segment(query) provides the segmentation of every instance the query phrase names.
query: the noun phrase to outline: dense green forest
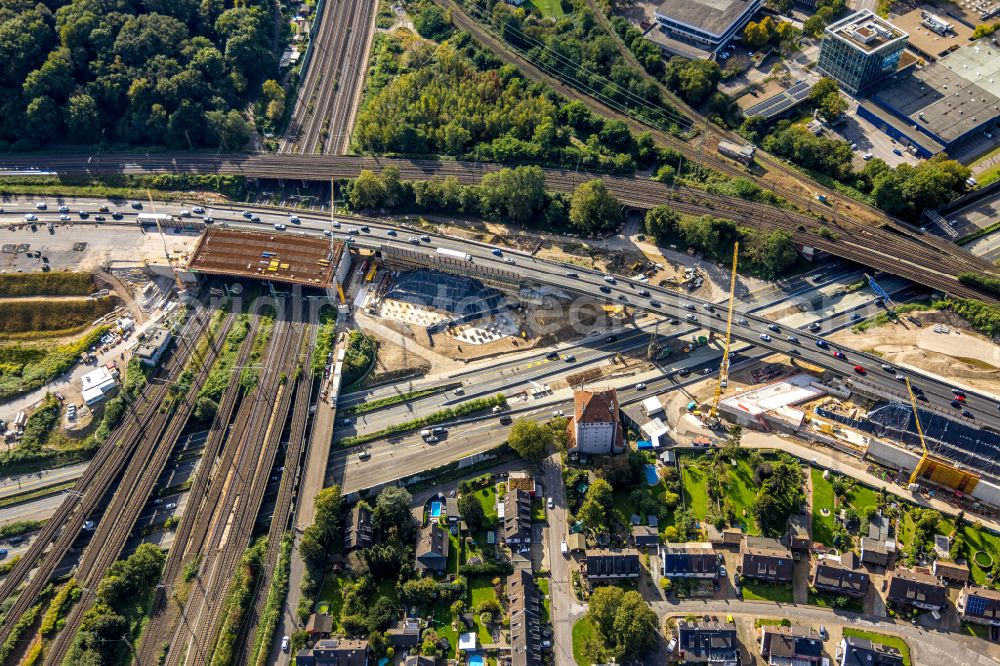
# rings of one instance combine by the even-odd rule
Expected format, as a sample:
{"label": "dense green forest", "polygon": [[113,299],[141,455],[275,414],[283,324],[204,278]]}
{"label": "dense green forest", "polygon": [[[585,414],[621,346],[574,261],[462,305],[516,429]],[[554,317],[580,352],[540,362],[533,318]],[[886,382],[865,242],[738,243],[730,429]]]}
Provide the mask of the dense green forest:
{"label": "dense green forest", "polygon": [[228,8],[224,0],[74,0],[64,4],[53,1],[38,4],[25,0],[0,0],[0,148],[28,149],[52,142],[162,144],[179,147],[221,146],[225,149],[241,149],[249,137],[249,125],[240,110],[259,90],[262,79],[276,69],[272,46],[276,34],[272,6],[262,0],[247,0]]}
{"label": "dense green forest", "polygon": [[357,119],[354,138],[355,148],[362,153],[440,154],[486,161],[549,163],[584,168],[631,172],[638,166],[648,166],[658,157],[650,134],[635,136],[622,121],[605,121],[593,115],[581,102],[567,102],[548,87],[527,81],[513,65],[502,65],[495,56],[482,50],[466,33],[452,35],[440,44],[405,35],[379,35],[369,85],[369,95]]}

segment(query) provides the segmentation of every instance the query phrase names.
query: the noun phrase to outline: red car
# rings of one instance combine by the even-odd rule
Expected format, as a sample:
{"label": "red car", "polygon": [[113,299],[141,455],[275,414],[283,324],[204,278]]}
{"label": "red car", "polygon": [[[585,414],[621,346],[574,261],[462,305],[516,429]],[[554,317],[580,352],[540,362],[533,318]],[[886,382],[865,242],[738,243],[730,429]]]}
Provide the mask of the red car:
{"label": "red car", "polygon": [[846,358],[846,356],[842,351],[838,350],[837,349],[834,353],[835,357],[842,360]]}
{"label": "red car", "polygon": [[866,370],[861,366],[860,365],[856,365],[855,367],[854,365],[854,371],[859,374],[862,375],[866,374]]}
{"label": "red car", "polygon": [[966,399],[965,395],[959,394],[955,394],[954,399],[960,403],[964,403]]}

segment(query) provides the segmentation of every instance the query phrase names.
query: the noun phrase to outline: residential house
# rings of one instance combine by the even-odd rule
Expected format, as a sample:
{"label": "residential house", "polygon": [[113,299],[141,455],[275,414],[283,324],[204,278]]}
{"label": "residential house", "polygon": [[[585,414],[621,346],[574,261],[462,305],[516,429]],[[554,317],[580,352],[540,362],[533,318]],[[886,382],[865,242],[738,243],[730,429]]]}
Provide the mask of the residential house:
{"label": "residential house", "polygon": [[318,614],[314,613],[309,616],[305,630],[309,635],[311,639],[315,640],[318,638],[328,638],[333,628],[333,618],[326,614]]}
{"label": "residential house", "polygon": [[506,590],[510,615],[510,644],[511,666],[539,666],[542,662],[540,642],[540,619],[539,602],[535,588],[529,562],[524,566],[517,567],[514,574],[507,577]]}
{"label": "residential house", "polygon": [[814,562],[811,583],[813,587],[820,591],[857,598],[863,598],[867,593],[870,586],[870,578],[868,573],[859,567],[858,558],[853,552],[848,552],[841,555],[820,555]]}
{"label": "residential house", "polygon": [[932,570],[934,576],[947,582],[960,583],[964,584],[969,582],[970,578],[970,572],[968,564],[945,561],[939,559],[934,561]]}
{"label": "residential house", "polygon": [[436,523],[431,523],[420,531],[416,546],[416,570],[421,571],[444,571],[447,565],[449,549],[449,534],[447,530],[441,527]]}
{"label": "residential house", "polygon": [[931,575],[914,571],[896,569],[889,574],[886,595],[886,601],[893,604],[899,608],[911,607],[923,610],[938,610],[943,606],[946,600],[946,589],[936,578]]}
{"label": "residential house", "polygon": [[963,621],[1000,626],[1000,591],[974,586],[967,586],[960,592],[955,605]]}
{"label": "residential house", "polygon": [[686,578],[713,579],[718,578],[720,562],[718,555],[709,542],[690,542],[688,543],[668,543],[660,550],[660,556],[663,563],[663,575],[668,578]]}
{"label": "residential house", "polygon": [[868,639],[856,637],[843,637],[840,643],[838,653],[842,657],[836,666],[902,666],[903,658],[899,649],[878,643],[874,643]]}
{"label": "residential house", "polygon": [[791,550],[806,551],[810,550],[812,543],[809,530],[810,517],[800,514],[795,514],[789,517],[787,530],[785,535],[784,542]]}
{"label": "residential house", "polygon": [[760,654],[764,658],[764,662],[770,666],[806,666],[820,663],[823,655],[823,641],[817,632],[811,628],[795,626],[763,625],[760,630],[761,635]]}
{"label": "residential house", "polygon": [[432,657],[420,655],[409,655],[404,658],[403,662],[404,666],[435,666],[436,660]]}
{"label": "residential house", "polygon": [[631,528],[633,544],[636,548],[654,548],[658,547],[660,543],[659,531],[654,527],[646,525],[638,525]]}
{"label": "residential house", "polygon": [[349,639],[337,637],[317,641],[311,649],[304,649],[299,651],[296,656],[296,666],[368,666],[368,640]]}
{"label": "residential house", "polygon": [[397,652],[414,648],[420,644],[420,622],[419,618],[411,617],[406,617],[399,621],[388,629],[386,633],[389,644],[393,646]]}
{"label": "residential house", "polygon": [[686,664],[710,664],[714,666],[740,666],[740,647],[735,624],[731,622],[698,622],[680,621],[677,626],[676,632],[678,657]]}
{"label": "residential house", "polygon": [[567,424],[568,442],[568,450],[570,454],[585,455],[598,455],[616,453],[621,453],[625,447],[624,431],[621,420],[618,399],[615,389],[595,391],[581,389],[574,392],[574,414]]}
{"label": "residential house", "polygon": [[582,533],[572,533],[567,536],[567,545],[570,552],[583,552],[586,548],[586,539]]}
{"label": "residential house", "polygon": [[863,564],[875,567],[889,567],[891,555],[886,542],[868,537],[862,537],[860,541],[861,560]]}
{"label": "residential house", "polygon": [[638,551],[632,550],[613,551],[601,549],[585,551],[583,566],[583,575],[590,580],[634,579],[639,577],[641,565]]}
{"label": "residential house", "polygon": [[748,578],[764,582],[783,583],[788,583],[792,581],[794,563],[791,552],[787,547],[782,545],[777,539],[762,537],[745,536],[741,544],[739,573]]}
{"label": "residential house", "polygon": [[502,531],[503,541],[509,546],[531,543],[531,496],[523,490],[516,489],[506,493],[503,502]]}
{"label": "residential house", "polygon": [[345,532],[344,551],[359,550],[370,547],[373,543],[372,534],[372,512],[358,503],[352,508],[347,520]]}

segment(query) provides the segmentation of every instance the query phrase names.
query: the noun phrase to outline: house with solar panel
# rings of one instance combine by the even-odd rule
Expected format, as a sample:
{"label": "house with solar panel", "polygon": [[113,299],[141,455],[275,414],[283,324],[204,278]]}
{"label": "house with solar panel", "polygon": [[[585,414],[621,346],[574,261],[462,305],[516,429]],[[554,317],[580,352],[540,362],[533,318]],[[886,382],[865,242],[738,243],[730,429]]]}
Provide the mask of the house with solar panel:
{"label": "house with solar panel", "polygon": [[995,626],[1000,626],[1000,591],[979,587],[970,586],[962,589],[956,602],[956,607],[962,620],[964,621]]}

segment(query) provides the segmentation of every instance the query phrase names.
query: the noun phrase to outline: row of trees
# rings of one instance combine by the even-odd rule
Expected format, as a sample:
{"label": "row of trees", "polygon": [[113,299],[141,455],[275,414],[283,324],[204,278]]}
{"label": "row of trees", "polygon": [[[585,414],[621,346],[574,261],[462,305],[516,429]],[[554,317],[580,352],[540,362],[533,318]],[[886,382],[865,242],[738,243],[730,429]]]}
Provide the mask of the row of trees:
{"label": "row of trees", "polygon": [[[919,219],[925,209],[937,208],[962,193],[971,170],[941,154],[915,166],[905,163],[893,168],[877,157],[869,160],[862,171],[856,172],[853,167],[853,151],[847,142],[815,135],[800,125],[794,125],[788,120],[779,121],[768,134],[768,122],[758,116],[745,119],[740,132],[751,141],[761,141],[767,151],[789,159],[802,166],[820,172],[869,195],[876,206],[888,213],[913,221]],[[842,99],[824,83],[817,101],[818,107],[832,114],[842,112]]]}
{"label": "row of trees", "polygon": [[661,205],[647,212],[645,219],[645,231],[663,242],[678,242],[697,249],[716,262],[727,263],[731,261],[735,241],[740,241],[740,269],[744,272],[772,277],[781,276],[797,265],[799,257],[790,233],[780,230],[766,232],[743,226],[732,220],[705,215],[698,217],[681,216],[669,206]]}
{"label": "row of trees", "polygon": [[621,204],[599,179],[580,184],[570,197],[547,193],[544,172],[537,166],[522,166],[486,174],[479,185],[461,185],[455,177],[422,181],[402,181],[396,167],[388,167],[378,174],[365,170],[345,185],[347,200],[357,210],[387,209],[468,214],[550,229],[567,228],[585,234],[593,234],[614,229],[623,222],[623,209]]}
{"label": "row of trees", "polygon": [[124,3],[109,8],[94,0],[74,0],[53,10],[43,4],[9,3],[0,12],[0,60],[7,64],[0,71],[0,147],[31,148],[50,141],[91,143],[100,141],[157,144],[164,143],[176,147],[221,146],[228,149],[240,149],[249,138],[249,125],[239,110],[258,92],[261,80],[276,68],[271,45],[275,35],[270,5],[260,0],[252,0],[229,8],[219,0],[159,0],[148,4]]}

